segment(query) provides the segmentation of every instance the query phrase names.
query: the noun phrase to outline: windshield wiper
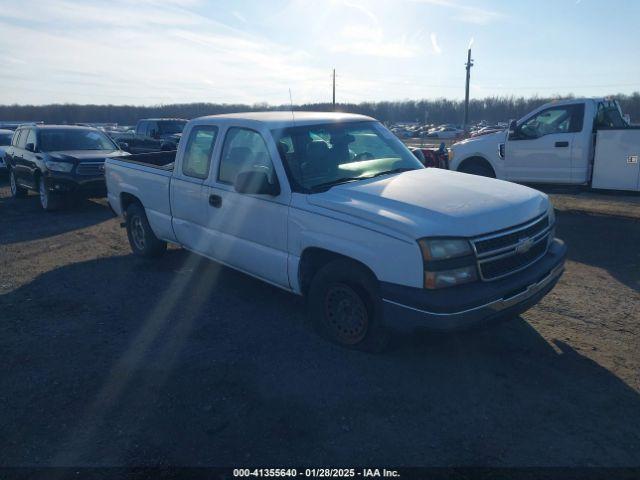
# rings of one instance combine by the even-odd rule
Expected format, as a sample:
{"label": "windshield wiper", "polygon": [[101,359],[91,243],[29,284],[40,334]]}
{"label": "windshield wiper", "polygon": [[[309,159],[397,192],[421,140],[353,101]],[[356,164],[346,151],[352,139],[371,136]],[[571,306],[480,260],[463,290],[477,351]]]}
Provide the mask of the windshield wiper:
{"label": "windshield wiper", "polygon": [[372,178],[384,175],[400,173],[408,171],[416,170],[415,168],[405,167],[400,167],[402,168],[391,169],[393,170],[379,172],[373,175],[365,177],[360,177],[363,178]]}
{"label": "windshield wiper", "polygon": [[323,191],[327,190],[333,186],[337,185],[356,181],[361,180],[364,178],[370,178],[368,177],[343,177],[341,178],[326,182],[315,185],[309,190],[314,193],[319,191]]}

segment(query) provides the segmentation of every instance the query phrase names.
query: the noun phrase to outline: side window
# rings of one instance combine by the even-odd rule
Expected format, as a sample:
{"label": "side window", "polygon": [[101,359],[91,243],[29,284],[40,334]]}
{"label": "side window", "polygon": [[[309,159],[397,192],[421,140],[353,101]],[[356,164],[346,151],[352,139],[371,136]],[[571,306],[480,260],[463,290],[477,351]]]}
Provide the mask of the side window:
{"label": "side window", "polygon": [[527,138],[538,138],[546,135],[560,133],[569,133],[581,130],[584,113],[584,108],[582,105],[582,115],[579,115],[579,110],[572,104],[567,106],[553,107],[540,112],[529,119],[522,124],[519,130],[522,135]]}
{"label": "side window", "polygon": [[18,145],[17,143],[18,148],[24,149],[27,142],[28,131],[27,129],[23,129],[22,131],[21,129],[21,134],[18,140]]}
{"label": "side window", "polygon": [[136,134],[139,135],[146,135],[146,130],[148,123],[149,122],[143,121],[142,121],[138,123],[136,130]]}
{"label": "side window", "polygon": [[155,137],[158,133],[158,123],[156,122],[149,122],[147,128],[147,136],[151,137]]}
{"label": "side window", "polygon": [[17,147],[19,143],[19,139],[22,132],[23,131],[19,129],[15,131],[13,136],[12,139],[12,146]]}
{"label": "side window", "polygon": [[261,134],[252,130],[236,127],[232,127],[227,132],[223,148],[218,175],[218,180],[223,183],[234,184],[238,173],[249,170],[262,171],[266,173],[271,183],[275,182],[275,176],[272,162],[265,142]]}
{"label": "side window", "polygon": [[197,126],[192,129],[188,141],[183,157],[183,173],[188,176],[203,179],[207,178],[209,172],[211,157],[218,131],[218,128],[214,126]]}
{"label": "side window", "polygon": [[35,147],[36,143],[36,135],[35,130],[31,129],[28,130],[28,134],[26,137],[25,146],[28,144],[32,143]]}

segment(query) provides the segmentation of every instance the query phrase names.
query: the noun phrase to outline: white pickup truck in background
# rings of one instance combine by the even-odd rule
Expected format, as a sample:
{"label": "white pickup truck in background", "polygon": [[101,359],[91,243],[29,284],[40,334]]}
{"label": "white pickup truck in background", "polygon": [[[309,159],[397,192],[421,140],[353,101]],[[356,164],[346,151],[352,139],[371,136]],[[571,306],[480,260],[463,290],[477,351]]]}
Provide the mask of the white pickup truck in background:
{"label": "white pickup truck in background", "polygon": [[452,145],[449,154],[449,169],[523,183],[539,183],[585,185],[600,189],[640,191],[640,127],[632,127],[628,125],[616,101],[603,98],[590,99],[575,99],[548,103],[531,112],[517,122],[512,122],[509,130],[461,141]]}
{"label": "white pickup truck in background", "polygon": [[139,256],[158,256],[170,242],[294,293],[307,296],[311,315],[323,334],[340,344],[369,349],[379,348],[388,327],[419,326],[439,330],[461,329],[490,319],[514,316],[532,306],[553,288],[563,271],[566,248],[555,236],[555,213],[546,195],[530,188],[501,181],[437,169],[426,169],[392,133],[370,117],[337,113],[267,112],[204,117],[188,122],[177,152],[134,155],[105,161],[109,204],[118,215],[123,215],[132,251]]}

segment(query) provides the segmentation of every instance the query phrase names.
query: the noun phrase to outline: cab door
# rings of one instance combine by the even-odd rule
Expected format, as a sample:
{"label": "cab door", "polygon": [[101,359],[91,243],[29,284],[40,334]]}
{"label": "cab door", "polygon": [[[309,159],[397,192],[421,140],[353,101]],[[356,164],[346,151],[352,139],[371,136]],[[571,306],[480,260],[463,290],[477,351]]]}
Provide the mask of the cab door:
{"label": "cab door", "polygon": [[33,186],[33,184],[30,179],[29,171],[25,158],[26,149],[25,149],[28,133],[29,133],[27,128],[17,129],[15,140],[15,144],[12,148],[11,157],[12,168],[17,182],[22,185]]}
{"label": "cab door", "polygon": [[208,222],[208,188],[204,183],[210,172],[213,154],[218,136],[218,127],[211,125],[195,125],[190,130],[182,154],[182,160],[177,164],[171,180],[170,193],[173,229],[177,239],[183,245],[189,249],[206,255],[208,238],[205,233],[206,226]]}
{"label": "cab door", "polygon": [[[232,126],[226,130],[217,168],[207,181],[208,195],[207,236],[208,255],[228,265],[272,283],[289,288],[287,268],[287,233],[288,211],[291,194],[280,162],[276,170],[277,149],[270,135],[240,126]],[[263,172],[271,185],[280,187],[277,194],[260,194],[240,193],[233,187],[240,172]]]}
{"label": "cab door", "polygon": [[517,126],[516,130],[510,133],[505,148],[505,173],[508,180],[520,182],[563,183],[571,183],[572,177],[572,162],[573,150],[577,135],[582,129],[584,118],[584,104],[569,104],[550,107],[536,113]]}

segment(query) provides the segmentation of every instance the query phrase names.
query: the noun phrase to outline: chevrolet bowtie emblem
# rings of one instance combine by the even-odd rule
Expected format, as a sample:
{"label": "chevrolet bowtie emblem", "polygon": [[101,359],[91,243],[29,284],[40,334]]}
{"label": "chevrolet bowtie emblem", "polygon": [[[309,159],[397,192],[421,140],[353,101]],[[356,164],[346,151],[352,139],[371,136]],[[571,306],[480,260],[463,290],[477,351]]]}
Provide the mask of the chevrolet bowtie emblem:
{"label": "chevrolet bowtie emblem", "polygon": [[522,238],[524,239],[520,239],[516,247],[515,252],[518,254],[523,254],[529,251],[533,245],[533,243],[534,243],[532,238]]}

